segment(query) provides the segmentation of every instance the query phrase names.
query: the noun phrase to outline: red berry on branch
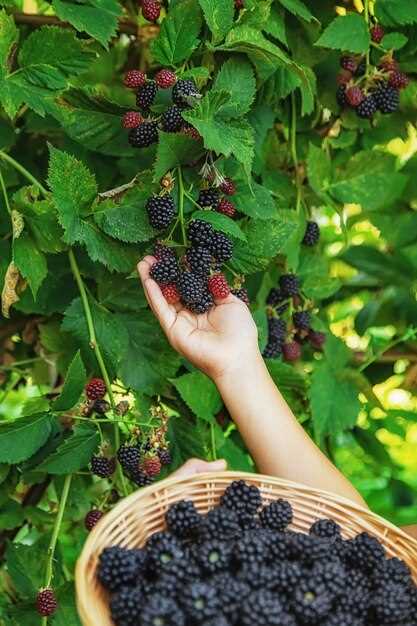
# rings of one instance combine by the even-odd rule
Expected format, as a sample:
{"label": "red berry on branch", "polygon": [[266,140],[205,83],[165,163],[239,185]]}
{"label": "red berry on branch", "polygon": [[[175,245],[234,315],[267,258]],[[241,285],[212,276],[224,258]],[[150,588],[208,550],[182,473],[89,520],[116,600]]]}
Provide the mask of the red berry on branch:
{"label": "red berry on branch", "polygon": [[164,284],[166,285],[161,285],[161,290],[164,297],[168,303],[169,304],[175,304],[179,302],[180,300],[180,295],[175,284]]}
{"label": "red berry on branch", "polygon": [[160,15],[161,9],[161,5],[158,1],[154,0],[142,0],[142,13],[144,18],[148,21],[152,22],[156,22]]}
{"label": "red berry on branch", "polygon": [[365,97],[363,91],[359,88],[361,87],[354,86],[349,88],[348,88],[345,93],[346,100],[351,106],[355,108],[356,107],[363,101],[364,97]]}
{"label": "red berry on branch", "polygon": [[163,89],[169,88],[173,86],[177,80],[175,73],[170,70],[162,69],[155,76],[155,81],[158,86]]}
{"label": "red berry on branch", "polygon": [[343,69],[348,71],[352,73],[353,74],[356,72],[357,68],[357,62],[355,58],[351,56],[342,56],[340,59],[340,65]]}
{"label": "red berry on branch", "polygon": [[239,10],[244,8],[244,0],[235,0],[234,5],[235,3],[235,9]]}
{"label": "red berry on branch", "polygon": [[388,83],[390,86],[396,89],[402,89],[406,87],[409,83],[409,77],[404,73],[400,71],[393,71],[390,75]]}
{"label": "red berry on branch", "polygon": [[85,517],[84,522],[85,528],[90,532],[93,528],[103,516],[103,512],[97,509],[93,509],[89,511]]}
{"label": "red berry on branch", "polygon": [[126,73],[124,79],[124,85],[130,89],[134,89],[138,88],[143,85],[146,81],[146,75],[144,72],[137,70],[131,70]]}
{"label": "red berry on branch", "polygon": [[186,135],[195,140],[197,140],[201,139],[201,136],[197,129],[192,126],[193,125],[185,124],[182,128],[182,133]]}
{"label": "red berry on branch", "polygon": [[381,61],[380,60],[379,68],[389,72],[397,71],[399,66],[398,67],[398,62],[391,56],[385,56],[387,57],[383,57]]}
{"label": "red berry on branch", "polygon": [[372,27],[370,32],[372,41],[376,43],[380,43],[382,40],[385,34],[384,28],[381,25],[377,24],[376,25]]}
{"label": "red berry on branch", "polygon": [[92,378],[86,386],[85,390],[87,398],[91,400],[95,400],[98,399],[103,398],[106,392],[106,387],[104,381],[100,378]]}
{"label": "red berry on branch", "polygon": [[236,209],[234,205],[228,199],[224,198],[222,198],[219,202],[216,208],[216,211],[225,215],[229,217],[233,218],[236,213]]}
{"label": "red berry on branch", "polygon": [[225,178],[223,182],[220,186],[220,190],[227,195],[234,195],[236,191],[236,187],[234,182],[233,180],[229,178]]}
{"label": "red berry on branch", "polygon": [[227,298],[230,292],[230,288],[225,277],[222,273],[218,273],[211,276],[208,280],[208,289],[209,291],[215,299],[223,299]]}
{"label": "red berry on branch", "polygon": [[124,114],[122,121],[122,126],[127,129],[135,128],[139,126],[143,121],[143,118],[141,114],[137,112],[131,111]]}
{"label": "red berry on branch", "polygon": [[318,350],[322,350],[326,340],[326,334],[319,331],[310,330],[308,336],[308,338],[311,344],[314,348]]}
{"label": "red berry on branch", "polygon": [[283,355],[285,360],[291,362],[298,360],[301,356],[301,347],[299,343],[295,341],[292,341],[287,343],[283,344],[282,349]]}
{"label": "red berry on branch", "polygon": [[46,617],[54,614],[58,606],[56,598],[53,590],[49,588],[41,590],[38,593],[36,601],[37,610],[40,615]]}
{"label": "red berry on branch", "polygon": [[157,456],[153,456],[151,457],[146,457],[143,462],[142,467],[143,472],[149,477],[153,477],[159,475],[161,468],[161,459]]}

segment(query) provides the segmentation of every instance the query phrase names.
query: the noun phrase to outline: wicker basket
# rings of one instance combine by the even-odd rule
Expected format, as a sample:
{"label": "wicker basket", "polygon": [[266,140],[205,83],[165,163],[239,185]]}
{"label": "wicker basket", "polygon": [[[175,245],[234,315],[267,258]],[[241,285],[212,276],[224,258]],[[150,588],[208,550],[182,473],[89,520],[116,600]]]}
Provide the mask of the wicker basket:
{"label": "wicker basket", "polygon": [[417,541],[377,515],[339,496],[273,477],[238,472],[222,472],[201,474],[181,479],[169,478],[154,485],[138,491],[123,500],[101,520],[90,534],[77,564],[76,575],[77,604],[80,617],[84,626],[114,626],[109,613],[107,595],[97,581],[95,574],[99,555],[104,548],[115,544],[130,548],[142,546],[149,536],[164,527],[164,515],[170,504],[181,499],[192,499],[200,512],[206,512],[217,504],[226,487],[232,480],[243,479],[259,487],[265,504],[280,497],[290,500],[295,514],[292,528],[306,533],[312,523],[319,518],[329,517],[341,524],[345,538],[351,537],[362,531],[367,531],[375,536],[384,544],[388,555],[401,557],[410,567],[417,583]]}

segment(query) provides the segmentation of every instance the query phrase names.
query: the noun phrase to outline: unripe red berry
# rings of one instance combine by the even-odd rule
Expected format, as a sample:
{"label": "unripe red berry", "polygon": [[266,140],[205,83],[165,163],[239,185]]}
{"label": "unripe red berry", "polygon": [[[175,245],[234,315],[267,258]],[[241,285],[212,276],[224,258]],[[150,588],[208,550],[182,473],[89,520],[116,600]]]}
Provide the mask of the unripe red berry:
{"label": "unripe red berry", "polygon": [[355,58],[351,56],[342,56],[340,59],[340,65],[343,69],[348,71],[352,73],[353,74],[356,72],[357,68],[357,62]]}
{"label": "unripe red berry", "polygon": [[91,400],[95,400],[98,399],[103,398],[106,392],[106,387],[104,381],[100,378],[92,378],[86,386],[85,390],[87,398]]}
{"label": "unripe red berry", "polygon": [[345,70],[343,70],[337,74],[336,80],[338,85],[346,85],[352,78],[352,72]]}
{"label": "unripe red berry", "polygon": [[197,129],[190,125],[185,124],[182,128],[181,132],[186,135],[195,140],[197,140],[201,139],[201,136]]}
{"label": "unripe red berry", "polygon": [[363,91],[357,86],[352,86],[346,90],[345,95],[347,101],[351,106],[355,108],[356,107],[361,103],[365,96],[364,95]]}
{"label": "unripe red berry", "polygon": [[136,89],[145,84],[146,80],[146,75],[144,72],[137,70],[131,70],[126,73],[124,79],[124,85],[131,89]]}
{"label": "unripe red berry", "polygon": [[235,0],[235,9],[239,10],[243,8],[244,8],[244,0]]}
{"label": "unripe red berry", "polygon": [[142,13],[144,18],[148,21],[152,22],[156,22],[160,15],[161,9],[161,5],[158,1],[154,0],[142,0]]}
{"label": "unripe red berry", "polygon": [[301,356],[301,347],[299,343],[295,341],[292,341],[287,343],[283,344],[282,349],[283,355],[285,360],[291,362],[298,360]]}
{"label": "unripe red berry", "polygon": [[308,336],[308,338],[311,344],[314,348],[318,350],[322,350],[323,347],[326,340],[326,334],[318,331],[310,330]]}
{"label": "unripe red berry", "polygon": [[225,277],[222,273],[217,273],[208,278],[208,289],[209,291],[215,299],[223,299],[227,298],[230,292],[230,288]]}
{"label": "unripe red berry", "polygon": [[37,595],[36,604],[39,615],[46,617],[54,614],[58,606],[54,591],[49,588],[45,588],[47,589],[40,590]]}
{"label": "unripe red berry", "polygon": [[85,528],[89,531],[93,530],[92,529],[104,515],[103,512],[97,509],[93,509],[89,511],[85,517],[84,522]]}
{"label": "unripe red berry", "polygon": [[146,457],[144,460],[141,468],[147,476],[152,477],[159,475],[161,468],[161,459],[157,456],[150,457]]}
{"label": "unripe red berry", "polygon": [[236,213],[236,209],[234,205],[226,198],[222,198],[219,202],[216,208],[216,211],[225,215],[231,218],[233,218]]}
{"label": "unripe red berry", "polygon": [[227,195],[234,195],[236,191],[236,187],[234,182],[233,180],[229,178],[225,178],[223,182],[220,186],[220,190]]}
{"label": "unripe red berry", "polygon": [[143,117],[142,116],[139,112],[131,111],[124,114],[122,121],[122,126],[127,129],[135,128],[139,126],[143,121]]}
{"label": "unripe red berry", "polygon": [[382,40],[384,36],[385,32],[382,26],[378,24],[376,24],[376,25],[372,27],[370,32],[372,41],[376,43],[380,43]]}
{"label": "unripe red berry", "polygon": [[175,73],[170,70],[162,69],[155,76],[155,81],[158,86],[163,89],[169,88],[173,86],[177,80]]}
{"label": "unripe red berry", "polygon": [[164,284],[160,287],[164,297],[168,303],[169,304],[175,304],[179,302],[180,300],[180,295],[175,284]]}
{"label": "unripe red berry", "polygon": [[388,72],[398,71],[398,62],[391,56],[387,56],[382,58],[378,67]]}
{"label": "unripe red berry", "polygon": [[406,87],[409,83],[409,77],[404,73],[400,71],[393,71],[390,75],[388,83],[390,86],[396,89],[402,89]]}

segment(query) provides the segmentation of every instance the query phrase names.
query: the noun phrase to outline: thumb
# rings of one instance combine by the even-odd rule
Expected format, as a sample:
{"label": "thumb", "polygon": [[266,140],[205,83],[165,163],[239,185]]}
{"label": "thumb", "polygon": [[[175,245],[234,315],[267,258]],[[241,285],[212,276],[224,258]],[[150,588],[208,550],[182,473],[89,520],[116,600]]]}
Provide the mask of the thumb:
{"label": "thumb", "polygon": [[227,470],[227,465],[226,461],[222,459],[210,462],[205,461],[200,459],[189,459],[188,461],[175,472],[174,472],[173,476],[178,477],[187,477],[206,472],[218,472]]}

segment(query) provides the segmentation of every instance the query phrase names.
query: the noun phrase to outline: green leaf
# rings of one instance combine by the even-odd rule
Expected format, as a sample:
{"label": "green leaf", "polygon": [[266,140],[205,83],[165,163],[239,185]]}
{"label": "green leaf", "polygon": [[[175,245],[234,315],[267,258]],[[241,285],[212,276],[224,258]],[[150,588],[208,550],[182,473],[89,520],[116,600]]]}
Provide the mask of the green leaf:
{"label": "green leaf", "polygon": [[350,13],[344,16],[338,16],[330,23],[315,44],[322,47],[347,51],[355,53],[364,53],[368,51],[370,44],[370,34],[365,19],[357,13]]}
{"label": "green leaf", "polygon": [[279,0],[280,4],[281,4],[290,12],[299,17],[300,17],[308,22],[310,22],[315,19],[314,17],[304,3],[299,0]]}
{"label": "green leaf", "polygon": [[87,380],[85,368],[79,350],[74,357],[68,369],[63,388],[59,397],[54,402],[52,406],[53,410],[58,411],[65,411],[74,407],[78,401],[84,389]]}
{"label": "green leaf", "polygon": [[410,279],[417,277],[417,269],[414,269],[407,259],[398,252],[382,252],[373,247],[365,245],[358,245],[349,248],[339,256],[344,261],[362,272],[378,279],[383,285],[392,284],[407,287],[410,285]]}
{"label": "green leaf", "polygon": [[18,463],[27,459],[33,455],[46,441],[51,431],[53,417],[47,413],[40,413],[20,418],[6,423],[0,422],[0,462],[12,464]]}
{"label": "green leaf", "polygon": [[97,428],[92,424],[84,423],[75,426],[71,435],[58,447],[56,451],[37,467],[37,470],[59,475],[66,474],[78,471],[87,466],[92,456],[99,444],[100,438]]}
{"label": "green leaf", "polygon": [[175,387],[185,402],[196,416],[207,421],[212,422],[216,413],[220,410],[222,403],[221,398],[214,383],[202,372],[198,371],[186,374],[172,381]]}
{"label": "green leaf", "polygon": [[274,360],[266,360],[267,367],[270,374],[277,386],[282,390],[291,391],[295,391],[301,394],[305,394],[307,387],[307,380],[301,373],[295,370],[292,366],[274,359]]}
{"label": "green leaf", "polygon": [[13,240],[13,259],[21,274],[28,282],[35,300],[39,288],[45,279],[48,273],[46,260],[44,255],[37,247],[31,236],[27,232],[23,232],[18,238]]}
{"label": "green leaf", "polygon": [[331,163],[326,152],[310,142],[307,159],[307,173],[309,182],[312,188],[320,198],[330,185],[331,179]]}
{"label": "green leaf", "polygon": [[264,186],[252,181],[250,186],[247,184],[239,184],[236,193],[233,197],[233,202],[238,210],[240,212],[253,218],[264,220],[270,220],[278,217],[277,207],[271,194]]}
{"label": "green leaf", "polygon": [[170,443],[170,448],[173,458],[173,469],[180,466],[190,458],[194,457],[196,458],[205,459],[209,457],[210,434],[210,430],[207,423],[200,419],[192,420],[182,416],[170,418],[168,424],[168,436]]}
{"label": "green leaf", "polygon": [[11,53],[19,38],[19,32],[14,22],[12,15],[8,15],[3,8],[0,12],[0,78],[9,73],[11,64]]}
{"label": "green leaf", "polygon": [[121,199],[107,199],[99,203],[94,213],[94,220],[103,231],[112,237],[130,243],[143,242],[148,241],[156,235],[157,231],[150,226],[148,216],[145,207],[147,201],[150,195],[150,191],[149,187],[136,187],[126,192]]}
{"label": "green leaf", "polygon": [[69,22],[73,26],[80,32],[86,32],[106,47],[111,38],[116,35],[117,22],[122,13],[122,6],[115,0],[89,0],[82,3],[65,0],[53,0],[52,5],[57,15],[61,20]]}
{"label": "green leaf", "polygon": [[214,85],[214,89],[218,91],[228,91],[231,95],[230,100],[220,107],[218,113],[225,118],[239,118],[248,112],[255,97],[256,89],[256,82],[251,65],[245,60],[237,58],[231,58],[223,64],[216,78]]}
{"label": "green leaf", "polygon": [[212,224],[215,229],[223,232],[239,240],[246,241],[246,237],[236,222],[230,218],[214,211],[197,211],[193,213],[193,219],[196,219],[206,221]]}
{"label": "green leaf", "polygon": [[315,106],[316,88],[316,76],[314,72],[308,67],[304,66],[303,68],[304,80],[300,82],[299,88],[301,93],[301,114],[302,116],[311,114],[314,110]]}
{"label": "green leaf", "polygon": [[0,530],[6,530],[13,529],[22,525],[25,518],[25,512],[20,503],[16,502],[17,501],[8,498],[5,502],[0,505]]}
{"label": "green leaf", "polygon": [[195,0],[179,0],[169,11],[169,16],[163,21],[159,35],[151,44],[151,50],[153,59],[163,65],[173,66],[188,59],[199,43],[198,37],[202,24],[202,17],[200,8],[198,4]]}
{"label": "green leaf", "polygon": [[417,5],[409,2],[404,2],[404,0],[378,0],[375,7],[375,14],[382,24],[392,26],[412,24],[417,22]]}
{"label": "green leaf", "polygon": [[189,163],[194,161],[201,155],[203,151],[201,143],[187,136],[178,134],[168,133],[159,131],[159,142],[157,148],[156,159],[154,167],[154,182],[158,182],[169,170],[185,163]]}
{"label": "green leaf", "polygon": [[381,44],[385,49],[390,50],[398,50],[404,47],[408,43],[408,38],[402,33],[396,32],[392,32],[385,35],[382,40]]}
{"label": "green leaf", "polygon": [[47,548],[47,538],[45,537],[39,542],[29,545],[8,543],[5,555],[6,559],[8,574],[12,581],[15,588],[21,597],[26,598],[34,599],[38,591],[42,586],[44,582],[45,556]]}
{"label": "green leaf", "polygon": [[79,619],[75,601],[74,586],[72,582],[68,582],[56,590],[56,594],[59,610],[50,618],[52,626],[82,626],[80,619]]}
{"label": "green leaf", "polygon": [[210,30],[213,34],[213,38],[214,42],[222,40],[233,25],[233,21],[235,9],[234,4],[234,0],[224,0],[220,3],[216,0],[199,0],[199,3],[203,11],[205,19]]}
{"label": "green leaf", "polygon": [[269,19],[264,27],[265,32],[271,35],[277,39],[286,46],[288,46],[287,36],[286,35],[285,22],[283,13],[282,9],[279,9],[276,5],[272,5]]}

